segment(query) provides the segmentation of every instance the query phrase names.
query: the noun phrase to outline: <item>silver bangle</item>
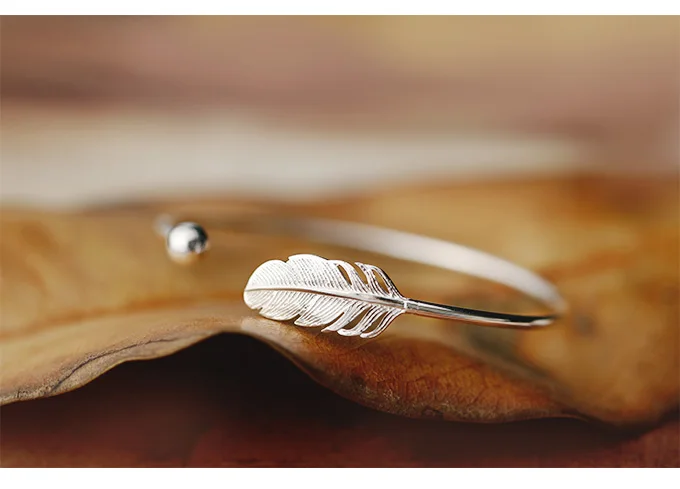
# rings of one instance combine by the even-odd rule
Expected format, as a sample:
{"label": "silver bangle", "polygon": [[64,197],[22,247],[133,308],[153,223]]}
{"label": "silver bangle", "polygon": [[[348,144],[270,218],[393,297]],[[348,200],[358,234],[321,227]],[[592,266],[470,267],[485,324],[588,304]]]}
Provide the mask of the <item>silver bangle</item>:
{"label": "silver bangle", "polygon": [[[334,331],[343,336],[375,337],[385,330],[397,316],[406,313],[435,318],[470,322],[486,326],[528,328],[547,326],[566,312],[566,304],[554,286],[529,270],[487,253],[457,244],[419,235],[362,224],[326,220],[279,217],[265,217],[246,220],[221,220],[210,223],[216,227],[295,236],[319,242],[371,252],[465,274],[505,285],[540,302],[550,310],[546,315],[523,315],[472,309],[423,301],[404,297],[384,271],[375,266],[356,262],[355,266],[343,261],[326,259],[310,254],[293,255],[287,261],[273,260],[265,262],[253,272],[244,289],[244,301],[252,309],[269,319],[281,321],[295,320],[294,325],[309,327],[324,326],[323,332]],[[167,254],[176,262],[188,263],[209,249],[208,235],[202,226],[194,222],[174,222],[172,217],[163,215],[156,220],[156,230],[165,238]]]}

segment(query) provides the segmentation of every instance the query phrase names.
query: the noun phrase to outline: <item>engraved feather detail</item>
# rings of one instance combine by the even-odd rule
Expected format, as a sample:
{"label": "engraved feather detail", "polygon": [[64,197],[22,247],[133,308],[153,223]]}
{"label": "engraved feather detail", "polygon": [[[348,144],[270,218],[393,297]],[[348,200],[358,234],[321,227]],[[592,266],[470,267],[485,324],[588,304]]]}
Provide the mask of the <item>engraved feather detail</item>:
{"label": "engraved feather detail", "polygon": [[364,338],[372,338],[384,331],[395,318],[406,312],[406,298],[401,295],[387,275],[378,267],[357,262],[356,265],[366,279],[361,278],[355,267],[341,260],[329,260],[313,255],[292,255],[287,262],[272,259],[259,266],[252,274],[245,288],[244,300],[247,305],[269,319],[284,321],[296,318],[294,324],[307,327],[324,326],[323,332],[335,331],[344,336],[360,336]]}

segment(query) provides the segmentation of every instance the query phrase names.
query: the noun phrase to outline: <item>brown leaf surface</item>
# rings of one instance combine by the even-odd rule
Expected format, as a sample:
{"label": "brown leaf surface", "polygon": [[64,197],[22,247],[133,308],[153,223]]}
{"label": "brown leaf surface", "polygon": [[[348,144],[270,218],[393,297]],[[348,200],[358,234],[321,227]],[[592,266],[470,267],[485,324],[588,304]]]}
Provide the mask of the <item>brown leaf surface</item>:
{"label": "brown leaf surface", "polygon": [[544,419],[501,424],[449,423],[392,416],[350,402],[317,385],[279,354],[249,337],[238,335],[219,335],[171,356],[150,362],[129,362],[78,390],[63,395],[1,407],[0,465],[7,467],[379,467],[677,467],[680,463],[680,426],[674,418],[646,432],[595,429],[592,425],[572,419]]}
{"label": "brown leaf surface", "polygon": [[238,332],[261,339],[286,355],[312,377],[339,394],[370,407],[407,416],[474,421],[500,421],[549,416],[586,416],[617,424],[653,422],[678,404],[678,283],[677,182],[616,180],[609,178],[492,183],[401,189],[354,200],[288,208],[284,211],[366,222],[442,237],[490,251],[539,271],[556,283],[572,306],[571,314],[554,327],[535,332],[495,329],[403,316],[375,341],[362,342],[261,319],[242,305],[241,290],[251,271],[264,260],[300,252],[377,264],[386,269],[407,296],[471,306],[512,309],[522,304],[505,290],[434,270],[357,252],[289,239],[229,233],[213,233],[214,248],[207,259],[185,269],[169,262],[150,225],[157,210],[239,216],[283,209],[275,204],[254,205],[222,202],[133,206],[67,214],[18,209],[3,209],[1,249],[2,307],[0,338],[0,400],[4,403],[52,395],[75,389],[123,361],[163,356],[220,332]]}

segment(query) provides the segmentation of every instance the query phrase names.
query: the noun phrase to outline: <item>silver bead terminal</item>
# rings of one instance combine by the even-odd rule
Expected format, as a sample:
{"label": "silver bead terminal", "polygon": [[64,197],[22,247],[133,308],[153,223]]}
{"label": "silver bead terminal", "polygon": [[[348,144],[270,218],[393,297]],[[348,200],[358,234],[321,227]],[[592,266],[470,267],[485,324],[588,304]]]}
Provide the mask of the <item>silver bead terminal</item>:
{"label": "silver bead terminal", "polygon": [[194,222],[182,222],[172,225],[166,220],[160,218],[157,222],[157,229],[159,233],[165,237],[166,249],[168,256],[175,262],[181,264],[189,264],[194,262],[205,254],[210,248],[210,243],[207,233],[203,227]]}

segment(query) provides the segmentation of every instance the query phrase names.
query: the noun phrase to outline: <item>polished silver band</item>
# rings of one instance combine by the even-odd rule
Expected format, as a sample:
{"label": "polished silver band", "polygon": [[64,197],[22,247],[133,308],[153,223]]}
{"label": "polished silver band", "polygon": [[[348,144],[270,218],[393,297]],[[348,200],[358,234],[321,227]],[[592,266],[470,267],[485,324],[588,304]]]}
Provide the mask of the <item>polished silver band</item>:
{"label": "polished silver band", "polygon": [[[316,242],[361,250],[461,273],[501,284],[527,295],[543,304],[549,311],[544,315],[523,315],[472,309],[417,300],[402,296],[384,271],[375,266],[358,263],[354,265],[336,260],[328,260],[312,255],[295,255],[286,262],[273,260],[262,265],[253,273],[244,291],[244,302],[267,318],[278,320],[294,320],[298,326],[326,326],[324,331],[334,331],[346,336],[374,337],[381,333],[399,314],[407,313],[436,318],[470,322],[488,326],[511,327],[546,327],[565,312],[566,304],[555,287],[544,279],[528,270],[490,254],[457,244],[420,235],[362,224],[328,220],[265,216],[246,220],[210,219],[203,220],[209,227],[306,238]],[[161,216],[156,223],[157,231],[165,237],[168,251],[175,260],[200,254],[208,248],[207,234],[201,226],[190,221],[175,225],[169,216]]]}

